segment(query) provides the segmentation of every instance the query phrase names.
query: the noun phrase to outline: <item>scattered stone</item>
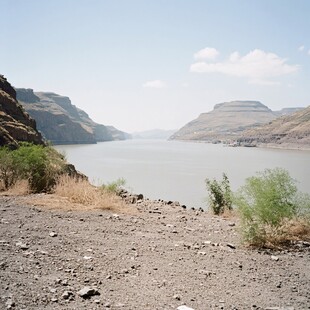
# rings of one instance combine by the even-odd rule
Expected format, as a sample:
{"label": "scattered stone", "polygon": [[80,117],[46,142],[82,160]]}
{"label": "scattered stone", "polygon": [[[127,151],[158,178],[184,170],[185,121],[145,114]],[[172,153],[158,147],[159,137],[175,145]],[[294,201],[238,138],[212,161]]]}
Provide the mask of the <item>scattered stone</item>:
{"label": "scattered stone", "polygon": [[294,310],[294,307],[287,306],[289,307],[283,306],[285,307],[268,307],[264,309],[267,310]]}
{"label": "scattered stone", "polygon": [[83,288],[79,291],[77,293],[79,296],[85,299],[86,298],[90,298],[92,296],[96,295],[100,295],[100,294],[97,289],[98,288],[92,287],[87,286]]}
{"label": "scattered stone", "polygon": [[229,224],[228,222],[228,226],[233,227],[236,225],[234,222],[230,222]]}
{"label": "scattered stone", "polygon": [[121,303],[118,303],[114,306],[117,307],[121,307],[119,308],[124,307],[125,307],[125,304]]}
{"label": "scattered stone", "polygon": [[28,247],[27,244],[20,242],[18,242],[17,241],[16,246],[22,249],[22,250],[26,250],[29,249],[29,245]]}
{"label": "scattered stone", "polygon": [[273,255],[272,254],[271,259],[275,261],[279,261],[279,257]]}
{"label": "scattered stone", "polygon": [[206,255],[207,253],[203,251],[201,251],[197,253],[199,254],[197,255]]}
{"label": "scattered stone", "polygon": [[185,305],[182,305],[178,307],[177,310],[194,310],[194,309],[189,307]]}
{"label": "scattered stone", "polygon": [[15,303],[14,302],[10,297],[6,302],[5,304],[7,309],[13,309],[11,308],[15,307]]}
{"label": "scattered stone", "polygon": [[174,297],[173,298],[180,301],[181,300],[181,296],[177,294],[176,294],[172,296]]}
{"label": "scattered stone", "polygon": [[138,194],[137,196],[137,200],[143,200],[144,197],[143,194]]}
{"label": "scattered stone", "polygon": [[73,295],[74,294],[70,291],[64,291],[63,295],[62,293],[62,298],[66,300],[70,298],[69,297]]}
{"label": "scattered stone", "polygon": [[56,297],[52,297],[51,300],[53,302],[58,302],[58,299]]}
{"label": "scattered stone", "polygon": [[233,244],[229,243],[225,244],[230,248],[232,249],[236,249],[236,248]]}
{"label": "scattered stone", "polygon": [[51,237],[56,237],[57,235],[57,233],[55,232],[50,232],[49,235]]}
{"label": "scattered stone", "polygon": [[69,280],[65,279],[61,281],[61,283],[63,286],[67,286],[68,285],[68,281]]}

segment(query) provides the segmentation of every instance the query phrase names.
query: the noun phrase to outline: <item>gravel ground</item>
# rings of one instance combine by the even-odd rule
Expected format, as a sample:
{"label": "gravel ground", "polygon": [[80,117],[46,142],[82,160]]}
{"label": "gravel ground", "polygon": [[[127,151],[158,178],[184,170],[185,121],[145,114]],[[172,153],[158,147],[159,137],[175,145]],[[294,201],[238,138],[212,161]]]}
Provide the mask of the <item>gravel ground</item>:
{"label": "gravel ground", "polygon": [[35,198],[44,201],[45,196],[0,196],[0,309],[165,309],[194,310],[218,309],[310,309],[310,248],[300,243],[300,250],[271,252],[248,249],[242,246],[238,234],[238,222],[233,218],[226,219],[213,216],[205,212],[185,210],[179,206],[165,205],[161,202],[142,200],[122,212],[117,213],[105,210],[84,210],[70,211],[70,203],[51,199],[48,207],[43,203],[33,202]]}

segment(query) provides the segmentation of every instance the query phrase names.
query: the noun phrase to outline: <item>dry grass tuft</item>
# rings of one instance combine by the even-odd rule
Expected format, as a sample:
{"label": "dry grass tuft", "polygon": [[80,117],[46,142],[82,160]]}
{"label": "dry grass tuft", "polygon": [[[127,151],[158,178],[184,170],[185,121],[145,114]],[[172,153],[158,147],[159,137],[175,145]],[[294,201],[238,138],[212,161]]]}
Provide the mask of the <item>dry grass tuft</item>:
{"label": "dry grass tuft", "polygon": [[[284,219],[280,226],[276,227],[268,226],[266,225],[262,234],[264,239],[264,246],[270,248],[280,248],[288,246],[295,241],[310,241],[310,222],[307,220],[299,218],[295,218],[293,219]],[[255,246],[258,244],[251,244]]]}
{"label": "dry grass tuft", "polygon": [[105,191],[94,186],[90,184],[87,180],[83,179],[78,179],[70,177],[66,175],[61,177],[54,188],[54,192],[57,196],[64,197],[72,203],[90,207],[92,209],[100,209],[113,210],[122,208],[124,206],[122,201],[116,194]]}
{"label": "dry grass tuft", "polygon": [[1,183],[0,186],[0,190],[2,195],[15,195],[17,196],[26,195],[30,193],[29,182],[26,180],[18,180],[15,184],[10,187],[9,189],[5,190],[3,185]]}

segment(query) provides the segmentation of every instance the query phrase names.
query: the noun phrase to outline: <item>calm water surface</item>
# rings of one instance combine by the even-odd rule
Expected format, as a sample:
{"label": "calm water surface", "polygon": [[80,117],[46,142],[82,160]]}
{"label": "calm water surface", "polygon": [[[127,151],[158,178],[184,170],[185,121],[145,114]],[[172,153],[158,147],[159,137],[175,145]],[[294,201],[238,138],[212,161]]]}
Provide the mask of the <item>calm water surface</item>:
{"label": "calm water surface", "polygon": [[155,140],[129,140],[127,141],[107,142],[90,145],[64,145],[54,147],[66,154],[68,161],[74,164],[78,170],[87,175],[93,183],[99,184],[114,181],[119,178],[125,178],[127,187],[135,193],[142,193],[147,197],[153,199],[176,200],[190,207],[204,207],[206,194],[204,178],[221,178],[223,171],[228,175],[233,191],[243,185],[245,179],[266,168],[282,167],[288,170],[291,176],[297,180],[299,189],[310,194],[310,151],[300,151],[256,148],[234,148],[211,144]]}

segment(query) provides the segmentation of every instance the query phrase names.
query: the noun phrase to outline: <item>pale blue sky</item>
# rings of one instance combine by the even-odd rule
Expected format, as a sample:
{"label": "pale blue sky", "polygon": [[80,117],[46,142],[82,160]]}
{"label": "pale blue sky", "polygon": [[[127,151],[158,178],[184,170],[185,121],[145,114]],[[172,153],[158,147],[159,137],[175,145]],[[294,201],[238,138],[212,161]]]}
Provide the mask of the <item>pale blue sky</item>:
{"label": "pale blue sky", "polygon": [[200,114],[211,110],[216,103],[234,100],[258,100],[275,110],[285,107],[310,106],[310,0],[228,0],[224,1],[188,0],[0,0],[0,70],[14,86],[32,88],[36,91],[52,91],[70,97],[73,104],[85,110],[97,122],[110,125],[129,132],[157,128],[171,129],[180,127]]}

